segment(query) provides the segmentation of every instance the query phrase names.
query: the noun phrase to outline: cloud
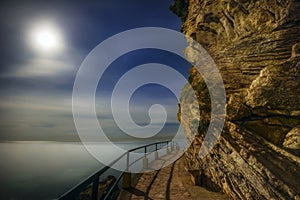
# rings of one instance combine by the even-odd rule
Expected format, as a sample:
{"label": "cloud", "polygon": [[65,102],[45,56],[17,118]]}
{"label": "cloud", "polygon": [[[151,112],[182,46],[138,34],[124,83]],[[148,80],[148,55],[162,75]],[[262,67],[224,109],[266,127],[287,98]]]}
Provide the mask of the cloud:
{"label": "cloud", "polygon": [[34,96],[30,95],[7,96],[1,98],[1,110],[6,112],[0,113],[0,140],[50,140],[71,141],[78,140],[73,122],[71,107],[71,100],[66,97],[66,96],[54,94],[48,95]]}
{"label": "cloud", "polygon": [[50,58],[34,58],[30,60],[29,59],[28,63],[21,66],[15,67],[15,70],[10,72],[6,72],[0,76],[15,78],[37,77],[51,77],[57,75],[69,73],[73,71],[74,71],[74,67],[71,63],[67,61]]}
{"label": "cloud", "polygon": [[[0,140],[34,140],[57,141],[79,141],[79,138],[75,128],[72,112],[72,102],[71,95],[67,95],[66,93],[52,92],[48,93],[48,94],[35,92],[37,93],[20,94],[8,95],[4,97],[0,97],[1,104],[0,107]],[[96,111],[98,114],[98,120],[103,130],[112,138],[116,140],[128,139],[116,124],[111,114],[108,97],[98,98],[96,104]],[[147,110],[141,102],[141,104],[134,105],[130,111],[133,114],[135,122],[141,125],[146,125],[149,123]],[[176,116],[176,111],[168,113],[170,116],[165,124],[166,128],[164,131],[167,134],[172,132],[177,123]],[[91,139],[97,139],[97,141],[101,141],[97,133],[91,133],[90,129],[91,129],[87,124],[86,132],[91,134]],[[89,113],[83,111],[82,115],[84,120],[89,124],[91,119]],[[159,121],[164,119],[157,118],[155,125],[159,126]],[[85,102],[83,98],[79,103],[84,106]],[[168,111],[172,106],[170,105],[165,105]],[[120,98],[120,103],[123,101]]]}
{"label": "cloud", "polygon": [[51,128],[55,127],[55,124],[47,122],[41,121],[39,122],[38,122],[30,124],[32,128],[33,127],[37,127],[46,128]]}
{"label": "cloud", "polygon": [[[0,140],[23,140],[80,141],[74,124],[72,112],[72,87],[73,81],[72,76],[75,75],[75,69],[67,59],[41,58],[36,58],[28,61],[29,63],[18,67],[13,71],[7,73],[8,79],[12,78],[15,82],[0,93],[2,93],[0,109]],[[141,87],[141,92],[137,91],[130,102],[130,110],[131,116],[135,123],[142,126],[149,124],[150,120],[149,115],[149,108],[154,104],[160,104],[164,107],[168,114],[165,128],[162,132],[166,135],[173,133],[177,123],[177,100],[174,94],[161,87],[151,85],[148,87]],[[96,94],[96,110],[101,127],[112,138],[116,140],[128,139],[116,124],[111,113],[111,93],[99,91]],[[90,134],[92,139],[99,135],[91,127],[91,115],[87,111],[86,107],[87,103],[86,99],[82,98],[77,103],[81,109],[81,117],[87,122],[85,127],[86,133]],[[153,118],[153,128],[157,128],[165,118],[160,111],[156,109],[152,110]],[[116,105],[118,112],[124,112],[125,99],[121,97],[117,99]],[[173,80],[173,78],[166,77],[169,85],[180,88],[179,83]],[[110,86],[106,81],[104,87]],[[82,93],[82,97],[86,96]],[[102,139],[97,137],[99,141]],[[107,77],[111,76],[108,73]],[[73,54],[70,58],[75,56]]]}

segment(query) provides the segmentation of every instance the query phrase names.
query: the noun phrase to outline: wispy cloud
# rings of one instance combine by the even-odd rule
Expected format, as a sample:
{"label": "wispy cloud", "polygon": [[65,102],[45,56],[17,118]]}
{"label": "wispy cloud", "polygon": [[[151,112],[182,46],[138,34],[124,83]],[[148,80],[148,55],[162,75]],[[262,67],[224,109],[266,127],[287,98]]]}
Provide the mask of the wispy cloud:
{"label": "wispy cloud", "polygon": [[[45,140],[68,141],[78,141],[79,138],[75,128],[72,112],[72,101],[71,96],[69,96],[64,93],[56,93],[52,92],[48,94],[39,93],[33,94],[21,94],[12,95],[0,98],[1,103],[0,108],[2,112],[0,116],[0,140]],[[98,120],[104,132],[114,139],[126,139],[126,135],[118,128],[111,113],[110,106],[107,104],[109,101],[108,97],[104,97],[97,100],[96,107],[96,111],[98,114]],[[141,126],[147,125],[149,123],[148,116],[148,110],[141,104],[136,104],[130,111],[133,116],[133,120]],[[170,113],[165,125],[166,127],[165,132],[171,132],[177,124],[176,116],[176,112],[173,108],[174,111]],[[158,127],[162,124],[158,123],[165,120],[159,118],[158,114],[154,124],[154,128]],[[91,117],[88,112],[83,112],[82,115],[88,124]],[[171,109],[172,105],[166,105],[167,110]],[[85,127],[87,132],[89,133],[90,126]],[[91,137],[92,140],[97,133],[93,133]],[[81,104],[85,104],[86,101],[82,100]],[[123,102],[121,98],[119,102]]]}
{"label": "wispy cloud", "polygon": [[63,140],[61,141],[70,140],[76,140],[77,138],[72,118],[71,107],[71,101],[67,97],[53,94],[37,96],[22,94],[24,95],[1,97],[1,110],[6,111],[0,115],[0,139],[5,140]]}
{"label": "wispy cloud", "polygon": [[30,60],[29,59],[28,63],[21,66],[15,67],[14,71],[7,72],[2,74],[1,76],[4,77],[18,78],[35,77],[49,77],[47,78],[57,75],[66,74],[71,72],[75,70],[74,65],[67,61],[57,59],[45,58],[34,58]]}

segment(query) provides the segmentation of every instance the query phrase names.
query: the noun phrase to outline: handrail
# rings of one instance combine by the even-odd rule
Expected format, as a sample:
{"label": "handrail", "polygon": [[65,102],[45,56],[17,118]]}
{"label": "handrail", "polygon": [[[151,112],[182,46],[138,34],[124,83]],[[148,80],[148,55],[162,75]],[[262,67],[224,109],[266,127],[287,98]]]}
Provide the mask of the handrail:
{"label": "handrail", "polygon": [[[158,148],[158,144],[162,144],[166,143],[168,148],[168,146],[171,141],[172,140],[167,140],[169,141],[165,141],[157,142],[134,148],[129,150],[110,163],[109,165],[105,166],[98,171],[94,173],[86,179],[81,182],[71,189],[59,197],[58,200],[72,200],[79,196],[80,193],[90,185],[93,184],[92,187],[92,199],[97,199],[98,193],[98,189],[100,176],[106,172],[107,170],[111,169],[111,167],[125,156],[127,155],[127,167],[131,166],[135,161],[134,162],[129,164],[129,153],[140,149],[145,149],[144,153],[147,154],[147,147],[154,146],[155,144],[155,150],[150,152],[151,153],[158,150],[163,148]],[[123,171],[116,181],[114,185],[111,187],[116,187],[115,186],[120,180],[123,175],[124,171]],[[107,194],[106,198],[112,192],[112,188],[111,188]]]}

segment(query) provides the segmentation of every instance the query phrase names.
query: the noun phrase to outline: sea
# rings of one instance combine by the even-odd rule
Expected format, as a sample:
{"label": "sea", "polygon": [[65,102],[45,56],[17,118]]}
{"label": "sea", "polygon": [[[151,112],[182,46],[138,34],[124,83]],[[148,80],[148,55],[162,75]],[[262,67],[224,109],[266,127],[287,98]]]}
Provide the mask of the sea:
{"label": "sea", "polygon": [[[78,142],[59,142],[37,141],[20,141],[16,142],[0,142],[0,199],[9,199],[13,200],[22,199],[56,199],[63,194],[94,173],[105,166],[92,156],[86,149],[82,143]],[[99,151],[112,160],[118,157],[113,151],[111,144],[101,143],[91,143],[92,147],[97,147]],[[132,149],[149,143],[151,142],[120,142],[117,145],[126,150]],[[106,175],[116,175],[116,170],[107,171]]]}

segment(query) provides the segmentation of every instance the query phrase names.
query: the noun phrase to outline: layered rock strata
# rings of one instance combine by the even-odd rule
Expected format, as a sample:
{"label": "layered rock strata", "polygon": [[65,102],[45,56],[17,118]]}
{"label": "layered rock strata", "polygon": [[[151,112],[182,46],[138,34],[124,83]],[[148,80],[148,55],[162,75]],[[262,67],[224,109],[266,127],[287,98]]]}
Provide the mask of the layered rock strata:
{"label": "layered rock strata", "polygon": [[[182,91],[182,102],[191,106],[179,110],[179,118],[187,136],[191,140],[192,144],[186,154],[189,169],[198,174],[198,184],[219,191],[229,194],[233,199],[300,199],[300,138],[299,134],[300,114],[300,2],[289,0],[253,0],[249,1],[239,0],[176,0],[171,10],[179,15],[183,21],[182,32],[191,37],[202,45],[214,60],[222,76],[225,85],[227,102],[226,107],[227,114],[224,129],[218,142],[209,154],[203,158],[198,158],[199,147],[203,141],[210,121],[211,104],[208,89],[203,79],[195,67],[190,70],[189,82],[192,86],[198,99],[190,103],[188,87],[184,87]],[[190,125],[196,122],[200,124],[197,130],[192,130]],[[188,117],[181,117],[180,112],[191,113]],[[198,113],[196,117],[193,113]]]}

